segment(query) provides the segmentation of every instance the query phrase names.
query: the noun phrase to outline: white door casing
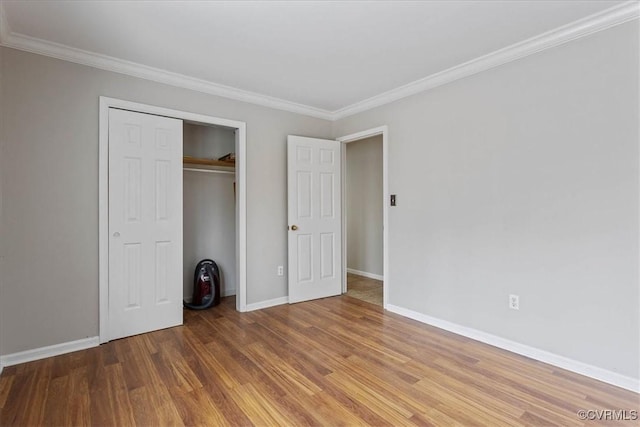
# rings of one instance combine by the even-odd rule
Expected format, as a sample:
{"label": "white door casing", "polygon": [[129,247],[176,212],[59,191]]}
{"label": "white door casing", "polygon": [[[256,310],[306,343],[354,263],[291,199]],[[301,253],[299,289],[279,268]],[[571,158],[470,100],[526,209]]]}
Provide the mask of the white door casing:
{"label": "white door casing", "polygon": [[108,339],[114,339],[165,328],[182,324],[182,152],[182,120],[110,108],[109,113],[109,190],[109,290]]}
{"label": "white door casing", "polygon": [[342,294],[341,200],[341,144],[337,141],[309,138],[289,135],[288,140],[288,268],[289,302],[292,303]]}
{"label": "white door casing", "polygon": [[[389,276],[389,252],[388,248],[389,236],[389,184],[388,161],[388,126],[382,126],[362,131],[337,138],[342,144],[342,158],[346,160],[346,144],[352,142],[378,135],[382,135],[383,157],[383,196],[382,200],[383,212],[383,308],[387,308],[390,285]],[[347,236],[347,212],[344,208],[342,213],[343,229],[342,240],[343,266],[345,266],[343,273],[343,293],[347,292],[346,250],[347,244],[346,240]],[[346,184],[343,180],[342,186],[343,206],[346,206]],[[346,176],[346,161],[343,161],[343,165],[342,176]]]}

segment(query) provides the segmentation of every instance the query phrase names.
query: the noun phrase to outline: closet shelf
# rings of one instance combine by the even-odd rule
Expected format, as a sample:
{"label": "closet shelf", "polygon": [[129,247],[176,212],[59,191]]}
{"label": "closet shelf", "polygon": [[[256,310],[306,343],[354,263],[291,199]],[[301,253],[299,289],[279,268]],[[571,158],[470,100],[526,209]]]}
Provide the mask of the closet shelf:
{"label": "closet shelf", "polygon": [[219,169],[224,170],[235,170],[235,160],[231,161],[224,161],[211,159],[199,158],[188,156],[183,156],[183,164],[190,167],[211,170]]}

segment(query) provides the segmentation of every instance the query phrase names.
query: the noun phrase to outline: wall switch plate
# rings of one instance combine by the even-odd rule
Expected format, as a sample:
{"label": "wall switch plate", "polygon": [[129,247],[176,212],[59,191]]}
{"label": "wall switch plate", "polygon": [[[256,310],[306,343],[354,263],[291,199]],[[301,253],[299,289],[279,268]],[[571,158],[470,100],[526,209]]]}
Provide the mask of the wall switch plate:
{"label": "wall switch plate", "polygon": [[509,297],[509,308],[515,310],[519,310],[519,296],[517,295],[510,294]]}
{"label": "wall switch plate", "polygon": [[396,196],[397,195],[394,194],[390,195],[390,206],[396,206]]}
{"label": "wall switch plate", "polygon": [[284,267],[282,266],[278,266],[277,269],[277,275],[279,276],[283,276],[284,274]]}

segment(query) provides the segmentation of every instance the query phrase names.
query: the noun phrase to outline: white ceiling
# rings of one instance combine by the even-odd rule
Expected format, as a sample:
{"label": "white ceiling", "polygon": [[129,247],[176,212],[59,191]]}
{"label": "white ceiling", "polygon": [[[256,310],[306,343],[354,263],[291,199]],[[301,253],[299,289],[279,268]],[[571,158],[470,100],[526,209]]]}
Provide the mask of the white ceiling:
{"label": "white ceiling", "polygon": [[338,111],[370,98],[617,5],[617,1],[418,1],[332,2],[328,1],[232,2],[180,1],[51,1],[2,1],[5,18],[12,33],[59,44],[151,67],[330,112]]}

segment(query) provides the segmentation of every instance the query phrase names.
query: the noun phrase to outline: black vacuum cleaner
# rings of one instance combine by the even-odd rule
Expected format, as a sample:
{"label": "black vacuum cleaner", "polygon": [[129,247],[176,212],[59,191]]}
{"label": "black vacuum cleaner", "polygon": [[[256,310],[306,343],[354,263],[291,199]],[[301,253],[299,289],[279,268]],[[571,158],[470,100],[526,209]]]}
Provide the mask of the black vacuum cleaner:
{"label": "black vacuum cleaner", "polygon": [[220,304],[220,276],[217,264],[212,260],[208,259],[204,259],[197,264],[194,275],[194,285],[192,303],[183,302],[184,308],[195,310],[202,310]]}

